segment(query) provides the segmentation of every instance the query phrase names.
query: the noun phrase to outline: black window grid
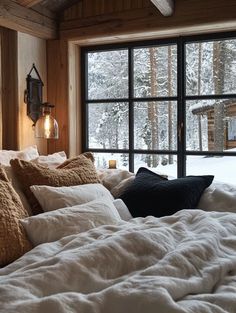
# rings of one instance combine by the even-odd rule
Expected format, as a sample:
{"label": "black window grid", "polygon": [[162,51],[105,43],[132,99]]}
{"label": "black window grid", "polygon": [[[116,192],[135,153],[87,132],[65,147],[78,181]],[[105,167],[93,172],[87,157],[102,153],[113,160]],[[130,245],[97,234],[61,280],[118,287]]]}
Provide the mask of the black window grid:
{"label": "black window grid", "polygon": [[[177,176],[182,177],[186,175],[186,156],[236,156],[236,152],[211,151],[207,150],[199,151],[192,151],[186,150],[186,111],[185,111],[187,101],[192,100],[236,99],[236,93],[224,94],[194,95],[186,95],[185,76],[186,69],[185,58],[185,45],[190,43],[199,42],[205,42],[219,40],[236,39],[236,32],[228,32],[223,33],[189,36],[166,39],[150,40],[119,44],[113,44],[87,47],[83,47],[81,51],[81,73],[82,81],[81,85],[82,115],[83,130],[82,135],[82,150],[98,153],[125,153],[129,155],[129,170],[134,172],[134,155],[138,154],[177,155]],[[177,95],[169,97],[135,97],[133,93],[133,49],[163,46],[165,45],[177,45]],[[148,102],[151,101],[177,101],[177,129],[178,135],[177,146],[177,150],[162,150],[134,149],[134,102]],[[88,99],[87,85],[88,79],[87,66],[88,62],[87,57],[88,53],[95,52],[100,52],[120,49],[128,49],[128,98]],[[129,111],[129,149],[103,149],[89,148],[88,131],[88,107],[89,103],[128,103]]]}

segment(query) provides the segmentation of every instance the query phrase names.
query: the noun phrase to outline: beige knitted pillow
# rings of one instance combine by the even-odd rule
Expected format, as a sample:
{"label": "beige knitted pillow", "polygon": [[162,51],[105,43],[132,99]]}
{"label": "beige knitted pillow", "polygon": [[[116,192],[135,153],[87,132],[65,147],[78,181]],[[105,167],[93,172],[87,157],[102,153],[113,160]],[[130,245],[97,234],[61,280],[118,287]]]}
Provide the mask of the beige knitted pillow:
{"label": "beige knitted pillow", "polygon": [[13,188],[6,175],[2,167],[0,167],[0,267],[4,266],[12,262],[31,249],[31,245],[26,236],[23,226],[20,224],[19,219],[23,218],[28,217],[28,215],[22,204],[18,195]]}
{"label": "beige knitted pillow", "polygon": [[72,163],[68,163],[62,168],[50,169],[43,166],[39,165],[29,162],[17,159],[11,160],[11,165],[15,174],[21,185],[22,189],[26,196],[30,204],[33,214],[37,214],[43,212],[42,208],[31,191],[29,187],[33,185],[45,185],[57,187],[78,185],[92,183],[100,183],[96,170],[92,161],[83,155],[79,155],[76,160],[74,158]]}
{"label": "beige knitted pillow", "polygon": [[85,152],[81,154],[72,158],[70,158],[66,160],[58,166],[56,167],[59,168],[72,168],[76,166],[80,165],[81,160],[81,156],[83,156],[87,158],[88,159],[90,159],[94,164],[94,157],[92,153],[90,152]]}

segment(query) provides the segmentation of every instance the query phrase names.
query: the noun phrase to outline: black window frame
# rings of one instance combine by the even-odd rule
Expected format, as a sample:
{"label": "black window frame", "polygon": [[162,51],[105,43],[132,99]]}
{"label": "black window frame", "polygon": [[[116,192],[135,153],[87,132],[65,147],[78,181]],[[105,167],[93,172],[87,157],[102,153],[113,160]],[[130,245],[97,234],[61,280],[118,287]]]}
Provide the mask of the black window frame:
{"label": "black window frame", "polygon": [[[187,95],[185,83],[186,72],[185,55],[185,45],[191,43],[212,41],[232,39],[236,39],[236,32],[223,32],[210,34],[187,36],[183,36],[172,38],[151,40],[128,42],[129,43],[110,44],[91,46],[81,47],[81,90],[82,112],[82,150],[97,153],[125,153],[129,155],[129,171],[134,172],[134,154],[142,154],[177,155],[177,177],[181,177],[186,176],[186,162],[187,156],[236,156],[236,152],[210,151],[191,151],[186,149],[186,102],[190,100],[231,99],[236,97],[236,93],[227,94],[195,95]],[[135,98],[133,94],[133,50],[137,48],[164,46],[165,45],[177,45],[177,95],[169,97],[155,97]],[[134,149],[134,103],[137,102],[152,101],[177,101],[177,150],[144,150]],[[93,52],[117,50],[120,49],[128,49],[128,98],[108,99],[88,99],[87,90],[88,77],[87,72],[87,54]],[[91,103],[100,103],[127,102],[129,106],[129,149],[99,149],[89,148],[88,141],[88,104]]]}

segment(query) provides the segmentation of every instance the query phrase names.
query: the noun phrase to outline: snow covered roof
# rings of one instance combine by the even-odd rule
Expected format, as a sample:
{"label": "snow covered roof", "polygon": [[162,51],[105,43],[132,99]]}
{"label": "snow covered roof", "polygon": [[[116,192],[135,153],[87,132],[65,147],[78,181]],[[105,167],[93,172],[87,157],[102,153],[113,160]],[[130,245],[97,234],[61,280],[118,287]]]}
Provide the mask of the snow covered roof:
{"label": "snow covered roof", "polygon": [[[200,102],[193,104],[190,108],[190,112],[191,110],[193,114],[202,114],[206,113],[211,110],[214,109],[214,106],[216,102],[216,100],[206,100],[206,102]],[[224,100],[220,103],[224,104],[224,106],[229,107],[235,105],[236,105],[236,99],[227,99],[229,100]]]}

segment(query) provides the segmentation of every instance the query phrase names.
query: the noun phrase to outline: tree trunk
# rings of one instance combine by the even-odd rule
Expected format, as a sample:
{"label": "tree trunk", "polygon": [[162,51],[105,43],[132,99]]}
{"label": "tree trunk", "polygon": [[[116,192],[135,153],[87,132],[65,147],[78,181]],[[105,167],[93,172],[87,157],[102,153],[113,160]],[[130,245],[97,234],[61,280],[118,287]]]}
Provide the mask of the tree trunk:
{"label": "tree trunk", "polygon": [[[150,122],[151,134],[150,147],[147,148],[153,150],[158,150],[159,146],[158,129],[158,110],[157,103],[155,102],[150,102],[148,108],[148,119]],[[149,48],[150,63],[151,93],[151,97],[153,97],[157,96],[157,67],[156,52],[156,48]],[[151,155],[151,166],[153,167],[157,167],[159,163],[159,156],[157,155]]]}
{"label": "tree trunk", "polygon": [[[199,43],[198,46],[198,61],[199,59],[198,66],[198,95],[202,94],[201,93],[201,78],[202,60],[202,43]],[[201,116],[199,113],[198,118],[198,130],[199,146],[199,150],[201,151],[203,150],[202,141],[202,129],[201,120]]]}
{"label": "tree trunk", "polygon": [[[225,50],[225,46],[224,42],[219,42],[217,41],[213,43],[213,75],[215,94],[222,94],[223,92],[224,82]],[[224,105],[221,100],[216,100],[214,107],[214,148],[217,151],[223,151],[224,149]]]}

